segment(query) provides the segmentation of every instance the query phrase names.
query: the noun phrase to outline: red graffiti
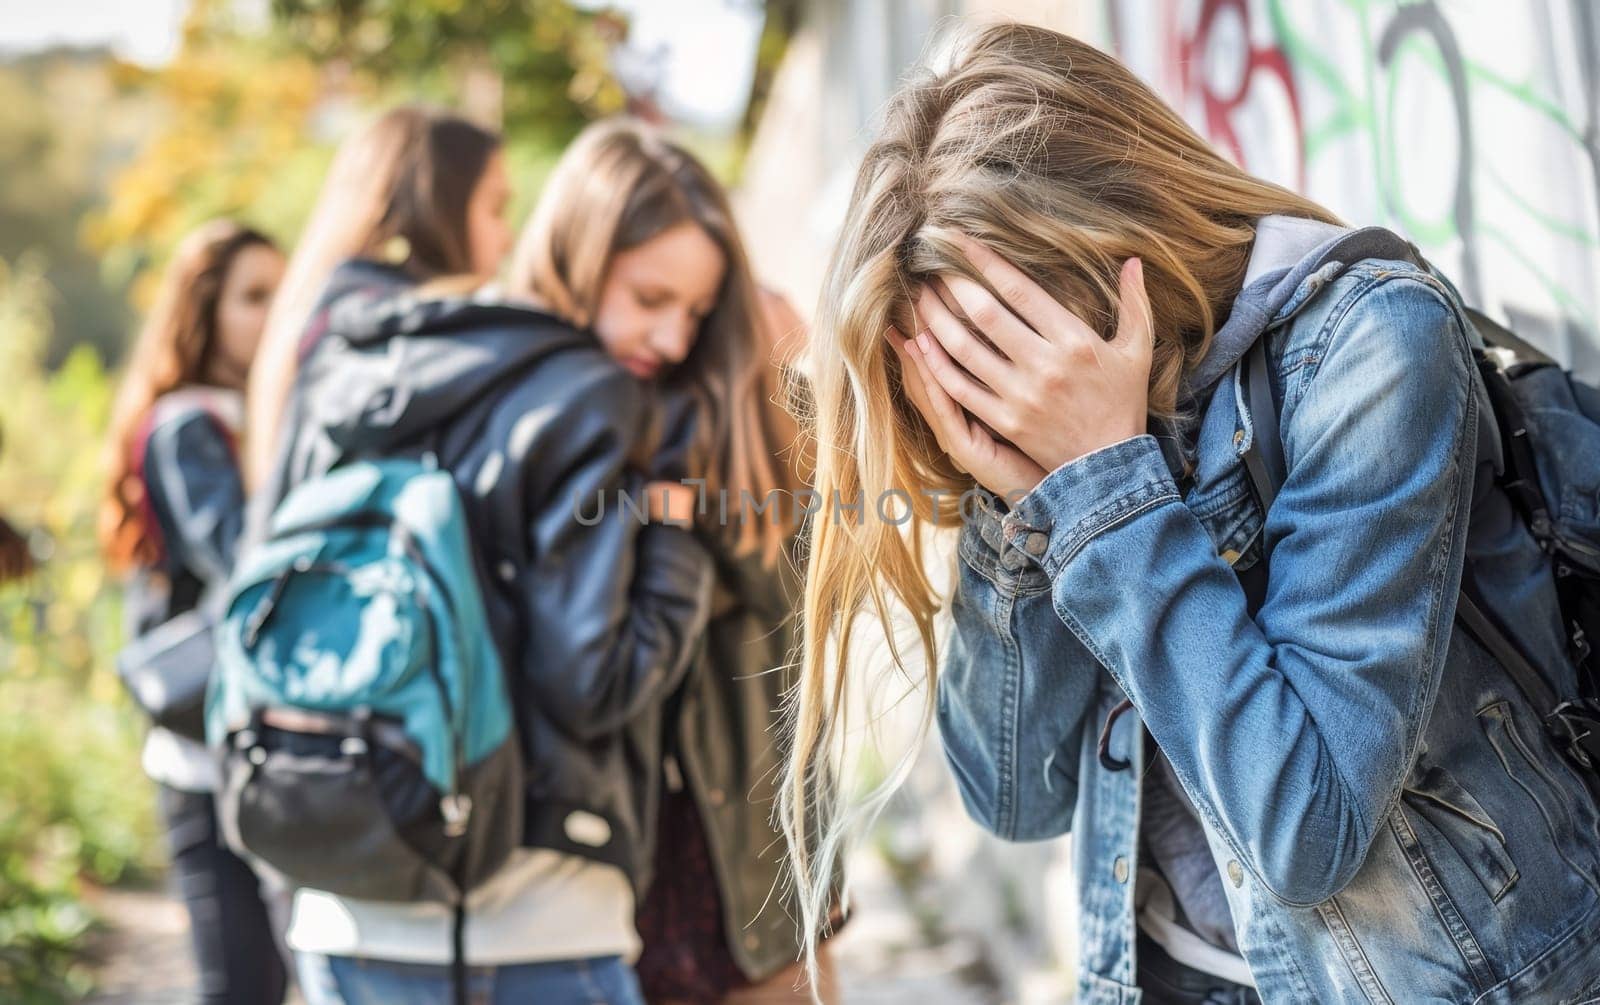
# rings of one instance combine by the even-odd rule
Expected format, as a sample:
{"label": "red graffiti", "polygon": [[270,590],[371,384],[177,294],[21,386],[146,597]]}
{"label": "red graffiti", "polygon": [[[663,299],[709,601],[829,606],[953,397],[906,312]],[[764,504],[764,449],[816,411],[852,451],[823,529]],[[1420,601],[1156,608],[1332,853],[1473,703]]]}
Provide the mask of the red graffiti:
{"label": "red graffiti", "polygon": [[[1248,170],[1247,154],[1234,124],[1235,116],[1248,102],[1251,93],[1263,74],[1282,88],[1289,106],[1294,139],[1294,170],[1296,187],[1303,191],[1306,185],[1302,119],[1300,98],[1286,54],[1275,45],[1261,46],[1254,44],[1249,2],[1245,0],[1205,0],[1192,34],[1186,33],[1176,23],[1176,3],[1170,2],[1164,5],[1170,29],[1165,36],[1172,40],[1172,65],[1178,69],[1177,83],[1184,102],[1198,100],[1203,116],[1203,132]],[[1236,63],[1239,71],[1235,79],[1219,83],[1207,78],[1205,56],[1210,45],[1223,44],[1215,34],[1223,13],[1233,12],[1240,26],[1245,57]]]}

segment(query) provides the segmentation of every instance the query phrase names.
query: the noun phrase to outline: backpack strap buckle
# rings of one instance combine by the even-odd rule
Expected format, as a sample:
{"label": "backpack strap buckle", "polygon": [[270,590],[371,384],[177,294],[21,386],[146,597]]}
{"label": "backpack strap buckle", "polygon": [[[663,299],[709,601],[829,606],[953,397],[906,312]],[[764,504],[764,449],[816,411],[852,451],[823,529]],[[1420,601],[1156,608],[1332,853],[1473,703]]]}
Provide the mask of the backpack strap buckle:
{"label": "backpack strap buckle", "polygon": [[1543,719],[1547,729],[1569,758],[1586,770],[1595,770],[1595,760],[1600,753],[1600,707],[1588,699],[1562,701]]}
{"label": "backpack strap buckle", "polygon": [[460,837],[466,833],[473,806],[472,798],[464,793],[449,793],[440,799],[440,810],[445,822],[444,831],[447,837]]}

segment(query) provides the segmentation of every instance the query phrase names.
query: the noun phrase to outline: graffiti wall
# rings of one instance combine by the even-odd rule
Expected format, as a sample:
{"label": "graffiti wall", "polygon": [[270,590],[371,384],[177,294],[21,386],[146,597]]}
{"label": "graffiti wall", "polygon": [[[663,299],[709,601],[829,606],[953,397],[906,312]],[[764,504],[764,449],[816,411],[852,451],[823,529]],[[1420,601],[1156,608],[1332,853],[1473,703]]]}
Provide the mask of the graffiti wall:
{"label": "graffiti wall", "polygon": [[1600,3],[1587,0],[1104,0],[1098,27],[1102,42],[1162,92],[1198,129],[1249,171],[1306,192],[1353,224],[1379,223],[1404,233],[1457,282],[1467,298],[1591,378],[1600,378]]}

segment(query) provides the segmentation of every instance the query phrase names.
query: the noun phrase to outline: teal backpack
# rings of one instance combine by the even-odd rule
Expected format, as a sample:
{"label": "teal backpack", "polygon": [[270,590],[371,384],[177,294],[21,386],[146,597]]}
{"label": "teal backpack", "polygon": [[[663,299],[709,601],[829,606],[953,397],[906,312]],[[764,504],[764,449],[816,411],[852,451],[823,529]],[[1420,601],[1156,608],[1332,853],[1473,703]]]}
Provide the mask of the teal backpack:
{"label": "teal backpack", "polygon": [[207,740],[223,756],[223,784],[217,796],[220,825],[229,846],[288,881],[354,899],[442,902],[456,907],[458,931],[465,894],[492,875],[522,840],[522,765],[503,668],[489,628],[460,497],[451,475],[426,460],[362,461],[345,464],[295,487],[275,510],[267,538],[245,555],[229,584],[227,606],[216,635],[216,666],[205,709]]}

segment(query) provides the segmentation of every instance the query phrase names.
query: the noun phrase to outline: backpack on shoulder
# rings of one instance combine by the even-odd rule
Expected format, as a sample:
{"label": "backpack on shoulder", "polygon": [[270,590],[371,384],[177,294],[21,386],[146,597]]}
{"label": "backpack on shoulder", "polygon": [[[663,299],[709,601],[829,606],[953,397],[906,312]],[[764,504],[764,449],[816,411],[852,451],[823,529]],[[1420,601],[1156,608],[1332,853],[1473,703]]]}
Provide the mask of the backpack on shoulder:
{"label": "backpack on shoulder", "polygon": [[216,634],[217,668],[206,702],[207,740],[223,757],[223,785],[217,796],[220,824],[228,845],[296,885],[347,897],[392,902],[438,902],[456,907],[458,955],[464,895],[498,871],[522,837],[522,762],[503,668],[490,631],[461,500],[451,475],[424,459],[355,460],[296,486],[276,508],[267,537],[244,556],[229,585],[227,604]]}

